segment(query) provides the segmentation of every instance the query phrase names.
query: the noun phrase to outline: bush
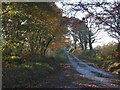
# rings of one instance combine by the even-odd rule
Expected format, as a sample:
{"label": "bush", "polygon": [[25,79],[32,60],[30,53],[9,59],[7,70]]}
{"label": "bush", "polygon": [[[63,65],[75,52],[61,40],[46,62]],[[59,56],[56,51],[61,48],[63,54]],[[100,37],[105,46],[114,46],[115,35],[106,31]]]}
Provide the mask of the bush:
{"label": "bush", "polygon": [[96,57],[96,50],[85,50],[87,51],[83,51],[80,56],[83,58],[88,59],[95,57],[94,58]]}
{"label": "bush", "polygon": [[[26,62],[22,63],[19,63],[19,61],[24,61],[24,59],[19,57],[20,56],[9,56],[5,57],[3,62],[4,62],[3,64],[5,64],[5,63],[6,62],[7,67],[3,67],[3,77],[2,79],[3,83],[2,81],[3,88],[9,87],[7,88],[22,87],[26,87],[30,82],[30,85],[34,82],[40,81],[43,77],[44,78],[57,71],[59,71],[60,67],[59,67],[61,62],[62,63],[66,62],[66,58],[67,59],[63,51],[64,50],[60,50],[56,55],[57,56],[52,57],[48,57],[37,55],[33,55],[26,59]],[[11,61],[12,65],[10,65],[9,66],[10,63]],[[12,80],[12,84],[11,82]],[[6,61],[5,60],[6,60],[8,61]]]}
{"label": "bush", "polygon": [[119,66],[120,68],[120,62],[115,59],[115,54],[117,46],[117,45],[113,43],[109,43],[109,44],[102,46],[96,47],[94,50],[90,51],[92,50],[83,51],[80,56],[80,58],[84,58],[88,60],[96,63],[99,67],[103,68],[108,71],[112,72],[119,75],[120,70]]}
{"label": "bush", "polygon": [[[27,58],[30,59],[25,61],[27,62],[20,64],[15,64],[8,68],[9,67],[5,68],[4,66],[3,71],[3,80],[2,78],[3,84],[3,88],[7,87],[11,88],[18,87],[25,87],[29,84],[27,83],[33,84],[31,83],[39,81],[43,78],[44,78],[49,75],[57,71],[59,71],[60,67],[59,68],[60,64],[61,63],[62,63],[66,61],[66,59],[65,61],[66,57],[65,54],[61,51],[59,54],[54,57],[47,57],[38,55],[34,55],[34,56]],[[14,61],[15,61],[20,59],[22,59],[17,56],[13,56],[8,58],[11,59]],[[12,84],[11,82],[12,80]]]}
{"label": "bush", "polygon": [[113,43],[109,43],[109,44],[99,47],[96,48],[97,51],[98,49],[97,55],[104,60],[110,60],[115,59],[115,54],[117,46]]}
{"label": "bush", "polygon": [[[9,68],[3,68],[3,77],[2,82],[3,88],[9,87],[7,88],[21,87],[25,87],[28,83],[32,83],[34,81],[36,82],[41,80],[43,78],[56,71],[56,69],[55,64],[54,66],[52,62],[51,66],[49,63],[37,62],[26,62],[26,63],[19,65],[15,65]],[[12,80],[12,84],[11,82]]]}
{"label": "bush", "polygon": [[115,60],[115,52],[117,47],[116,46],[114,43],[109,43],[108,45],[100,46],[97,47],[93,50],[87,50],[82,52],[80,56],[82,58],[88,59],[92,61],[100,61],[111,60]]}

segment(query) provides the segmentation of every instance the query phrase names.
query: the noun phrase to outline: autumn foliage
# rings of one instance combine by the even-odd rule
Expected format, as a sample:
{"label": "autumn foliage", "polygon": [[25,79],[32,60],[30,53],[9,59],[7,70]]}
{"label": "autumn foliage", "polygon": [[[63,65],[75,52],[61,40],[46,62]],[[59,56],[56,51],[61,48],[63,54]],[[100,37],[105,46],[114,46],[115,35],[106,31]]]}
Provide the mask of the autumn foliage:
{"label": "autumn foliage", "polygon": [[45,2],[39,3],[30,3],[24,2],[20,3],[14,2],[10,2],[6,3],[2,3],[2,15],[3,19],[2,21],[3,25],[2,29],[3,35],[3,62],[12,63],[11,59],[10,59],[6,57],[16,56],[20,57],[20,58],[19,62],[21,59],[23,63],[23,60],[31,56],[32,57],[34,57],[36,55],[45,55],[47,52],[48,47],[52,49],[60,48],[63,44],[61,43],[60,42],[65,39],[66,30],[65,28],[60,26],[60,24],[62,17],[62,13],[57,7],[55,4],[56,3],[48,3],[50,2],[43,3]]}

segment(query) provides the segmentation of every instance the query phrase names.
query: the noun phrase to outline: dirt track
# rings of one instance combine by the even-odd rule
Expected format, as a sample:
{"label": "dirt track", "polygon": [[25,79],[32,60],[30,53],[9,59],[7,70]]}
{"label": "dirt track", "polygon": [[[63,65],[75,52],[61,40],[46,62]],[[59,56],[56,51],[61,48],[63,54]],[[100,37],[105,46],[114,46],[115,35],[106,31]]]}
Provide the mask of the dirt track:
{"label": "dirt track", "polygon": [[[100,69],[93,66],[90,66],[86,63],[80,60],[80,63],[79,60],[74,60],[77,59],[77,57],[73,57],[75,56],[68,54],[70,53],[66,53],[71,59],[72,60],[73,58],[73,61],[70,61],[70,63],[66,63],[65,65],[65,63],[61,64],[61,70],[57,73],[51,76],[44,79],[37,84],[33,86],[31,86],[29,87],[36,88],[105,88],[105,90],[111,88],[117,88],[115,89],[120,90],[120,80],[116,79],[118,78],[109,73],[105,72]],[[82,67],[82,72],[81,70]],[[87,73],[86,71],[87,69]],[[80,64],[77,64],[78,63]],[[79,66],[76,66],[77,65]],[[92,69],[94,70],[91,70]]]}
{"label": "dirt track", "polygon": [[[44,79],[37,84],[38,85],[32,86],[30,87],[34,88],[112,88],[108,86],[107,86],[96,81],[89,79],[91,78],[86,78],[85,75],[83,75],[77,72],[71,65],[72,64],[62,64],[61,66],[61,70],[57,73],[51,76],[46,78],[47,79]],[[114,81],[111,81],[115,84],[119,84],[119,81],[115,81],[114,79],[109,79]]]}

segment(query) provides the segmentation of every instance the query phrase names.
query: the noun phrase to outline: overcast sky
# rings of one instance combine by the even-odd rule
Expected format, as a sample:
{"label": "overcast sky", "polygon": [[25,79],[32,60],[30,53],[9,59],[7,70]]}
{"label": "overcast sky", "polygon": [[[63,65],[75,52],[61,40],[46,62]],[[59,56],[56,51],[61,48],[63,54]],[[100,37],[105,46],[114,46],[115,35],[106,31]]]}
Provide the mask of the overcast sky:
{"label": "overcast sky", "polygon": [[[103,32],[103,31],[98,34],[97,38],[102,38],[97,41],[97,42],[93,43],[93,47],[96,47],[98,45],[102,46],[102,45],[109,43],[109,42],[117,42],[117,40],[113,38],[109,37],[109,35],[107,34],[107,32]],[[76,14],[76,16],[74,17],[79,18],[81,20],[82,17],[84,17],[85,14],[81,13],[80,12]],[[71,2],[72,3],[72,2],[78,2],[78,1],[81,1],[81,0],[70,0],[68,1],[68,0],[65,0],[65,2]],[[56,4],[59,8],[62,8],[62,4],[59,2],[56,3]],[[106,0],[110,2],[114,0]],[[92,0],[92,1],[96,1],[96,0]],[[87,1],[90,1],[90,0],[87,0]],[[120,1],[120,0],[117,0],[117,1]],[[86,0],[84,0],[86,2]],[[62,14],[65,15],[65,14]],[[82,0],[83,1],[83,0]],[[101,1],[101,0],[100,0]],[[104,0],[105,1],[105,0]]]}

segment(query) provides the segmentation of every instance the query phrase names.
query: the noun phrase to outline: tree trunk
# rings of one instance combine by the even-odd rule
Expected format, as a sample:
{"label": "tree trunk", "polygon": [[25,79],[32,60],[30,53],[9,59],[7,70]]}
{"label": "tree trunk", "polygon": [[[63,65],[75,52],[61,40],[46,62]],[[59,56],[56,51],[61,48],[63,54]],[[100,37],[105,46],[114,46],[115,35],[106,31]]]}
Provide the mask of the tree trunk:
{"label": "tree trunk", "polygon": [[116,60],[120,61],[120,41],[117,46],[116,55]]}
{"label": "tree trunk", "polygon": [[75,41],[74,45],[74,49],[76,49],[76,42],[78,41]]}
{"label": "tree trunk", "polygon": [[43,46],[40,50],[40,55],[43,55],[43,51],[44,47]]}
{"label": "tree trunk", "polygon": [[90,32],[89,34],[89,46],[90,50],[93,50],[92,44],[95,40],[96,39],[92,40],[91,37]]}
{"label": "tree trunk", "polygon": [[48,40],[48,41],[43,52],[43,54],[44,56],[49,45],[52,40],[51,36]]}
{"label": "tree trunk", "polygon": [[82,42],[81,47],[83,51],[84,49],[83,43]]}
{"label": "tree trunk", "polygon": [[84,50],[84,46],[83,43],[80,32],[79,35],[80,45],[82,49],[83,50]]}
{"label": "tree trunk", "polygon": [[90,50],[93,50],[92,43],[90,39],[89,41],[89,46]]}
{"label": "tree trunk", "polygon": [[34,53],[34,46],[33,48],[32,43],[30,43],[31,51],[31,55],[35,54]]}
{"label": "tree trunk", "polygon": [[45,41],[42,41],[41,45],[40,54],[40,55],[44,55],[44,53]]}
{"label": "tree trunk", "polygon": [[87,41],[84,42],[84,46],[85,48],[83,49],[87,50]]}

